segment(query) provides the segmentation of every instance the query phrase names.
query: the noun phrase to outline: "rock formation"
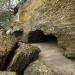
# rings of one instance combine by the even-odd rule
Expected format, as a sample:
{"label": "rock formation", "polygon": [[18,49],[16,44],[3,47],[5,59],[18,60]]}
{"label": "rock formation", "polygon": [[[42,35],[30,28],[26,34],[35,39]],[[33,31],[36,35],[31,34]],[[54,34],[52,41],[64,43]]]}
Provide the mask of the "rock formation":
{"label": "rock formation", "polygon": [[74,36],[75,32],[74,27],[75,29],[74,25],[75,27],[74,23],[75,25],[75,1],[73,0],[29,0],[28,3],[25,3],[21,6],[17,15],[19,16],[18,19],[19,19],[19,23],[23,23],[19,25],[22,26],[23,26],[24,30],[24,34],[25,32],[23,39],[24,40],[26,40],[27,42],[28,34],[33,31],[40,30],[46,35],[48,35],[52,34],[57,37],[59,46],[63,48],[64,50],[63,49],[63,54],[68,57],[73,58],[75,57],[75,48],[74,44],[75,46],[74,41],[75,41],[74,38],[75,38]]}
{"label": "rock formation", "polygon": [[55,73],[42,62],[40,61],[36,61],[32,63],[31,63],[26,70],[25,69],[24,75],[55,75],[57,74],[53,74]]}
{"label": "rock formation", "polygon": [[32,46],[28,44],[22,44],[16,51],[16,52],[10,64],[11,65],[9,65],[7,70],[11,71],[15,71],[17,74],[21,74],[24,70],[25,68],[26,70],[26,68],[29,64],[31,62],[36,59],[37,59],[38,55],[40,51],[40,49],[36,47]]}
{"label": "rock formation", "polygon": [[32,63],[28,66],[28,68],[24,71],[24,75],[75,75],[75,73],[73,72],[69,72],[71,71],[67,72],[64,70],[63,72],[63,68],[61,72],[60,68],[58,71],[58,68],[55,68],[51,66],[52,67],[48,67],[47,65],[40,61],[36,61]]}
{"label": "rock formation", "polygon": [[[17,74],[20,75],[75,75],[75,61],[72,61],[72,59],[75,59],[75,24],[75,1],[73,0],[26,0],[19,0],[22,1],[23,1],[19,7],[18,5],[20,4],[15,5],[13,8],[15,12],[13,12],[9,9],[8,11],[4,9],[0,11],[0,71],[1,69],[0,74],[3,75],[16,75],[17,72]],[[13,4],[14,5],[14,3],[12,4],[15,0],[10,0],[11,1],[11,8]],[[18,0],[17,0],[15,1],[20,1]],[[68,59],[69,57],[71,59]],[[51,45],[53,44],[54,46]],[[6,0],[2,0],[4,1]],[[68,58],[66,58],[67,56]],[[13,72],[11,71],[15,71]],[[24,2],[26,3],[23,3]]]}

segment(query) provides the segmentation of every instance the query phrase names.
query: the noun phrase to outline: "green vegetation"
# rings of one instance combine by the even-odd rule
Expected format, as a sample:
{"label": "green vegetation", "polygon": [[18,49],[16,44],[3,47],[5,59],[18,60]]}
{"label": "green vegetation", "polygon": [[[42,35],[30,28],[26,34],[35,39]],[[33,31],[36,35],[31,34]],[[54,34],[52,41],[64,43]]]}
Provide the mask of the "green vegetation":
{"label": "green vegetation", "polygon": [[0,22],[1,26],[3,26],[5,28],[10,25],[10,23],[13,17],[12,13],[9,11],[5,11],[7,12],[1,12],[0,15]]}

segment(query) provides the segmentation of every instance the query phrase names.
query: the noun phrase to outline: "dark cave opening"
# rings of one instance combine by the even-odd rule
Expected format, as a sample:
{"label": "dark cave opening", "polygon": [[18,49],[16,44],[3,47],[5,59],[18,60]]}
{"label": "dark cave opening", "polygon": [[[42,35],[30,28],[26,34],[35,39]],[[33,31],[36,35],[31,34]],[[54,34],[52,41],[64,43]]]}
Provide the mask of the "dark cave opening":
{"label": "dark cave opening", "polygon": [[57,43],[57,37],[55,35],[49,34],[51,35],[46,35],[40,30],[35,30],[37,31],[33,31],[29,33],[28,38],[28,43],[41,43],[48,42],[53,43]]}
{"label": "dark cave opening", "polygon": [[16,31],[12,34],[16,36],[14,37],[19,37],[23,35],[23,31]]}

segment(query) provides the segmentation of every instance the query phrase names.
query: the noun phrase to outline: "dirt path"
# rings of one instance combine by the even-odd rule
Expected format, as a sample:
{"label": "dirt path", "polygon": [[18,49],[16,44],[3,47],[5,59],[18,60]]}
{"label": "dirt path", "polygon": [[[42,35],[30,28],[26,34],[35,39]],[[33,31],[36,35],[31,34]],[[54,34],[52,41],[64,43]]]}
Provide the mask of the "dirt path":
{"label": "dirt path", "polygon": [[[65,56],[64,57],[60,51],[62,50],[55,44],[45,43],[38,43],[34,44],[31,44],[38,47],[41,49],[40,58],[41,61],[45,62],[45,64],[49,67],[54,67],[54,68],[58,70],[56,71],[60,70],[59,71],[71,72],[75,72],[75,67],[74,62],[72,62],[69,58],[68,60]],[[74,73],[74,75],[75,75],[75,74]]]}

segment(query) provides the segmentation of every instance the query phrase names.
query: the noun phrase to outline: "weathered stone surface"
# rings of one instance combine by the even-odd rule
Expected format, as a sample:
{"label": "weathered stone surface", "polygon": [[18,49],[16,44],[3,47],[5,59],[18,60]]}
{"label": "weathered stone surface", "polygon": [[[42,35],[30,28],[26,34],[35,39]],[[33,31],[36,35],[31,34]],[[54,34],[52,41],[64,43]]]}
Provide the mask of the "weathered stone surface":
{"label": "weathered stone surface", "polygon": [[59,36],[58,41],[58,45],[63,48],[63,54],[69,58],[75,58],[75,42],[74,44],[75,40],[75,29],[74,25],[69,26],[64,28],[61,29],[63,30],[60,30],[58,34]]}
{"label": "weathered stone surface", "polygon": [[58,42],[59,46],[63,48],[64,50],[63,49],[64,53],[63,51],[64,55],[66,55],[68,57],[75,57],[75,39],[74,41],[75,35],[74,37],[75,31],[74,27],[75,25],[75,1],[73,0],[31,0],[33,1],[29,0],[28,1],[28,3],[23,4],[19,10],[18,15],[17,13],[18,17],[19,18],[17,18],[22,25],[20,26],[23,26],[25,34],[23,38],[23,40],[26,40],[27,42],[28,35],[31,31],[40,30],[44,32],[44,34],[48,35],[52,34],[56,36],[58,38]]}
{"label": "weathered stone surface", "polygon": [[13,36],[17,37],[17,39],[21,37],[22,37],[24,30],[23,32],[23,27],[20,26],[20,23],[17,23],[15,22],[11,24],[11,28],[10,28],[5,32],[8,34],[15,35]]}
{"label": "weathered stone surface", "polygon": [[21,74],[25,68],[26,68],[28,64],[38,57],[38,55],[40,51],[40,49],[36,47],[29,44],[23,44],[16,50],[15,57],[14,55],[13,59],[10,64],[7,70],[12,71],[14,71],[18,73],[19,74]]}
{"label": "weathered stone surface", "polygon": [[[13,50],[15,48],[17,42],[16,38],[14,36],[6,35],[4,32],[4,31],[0,31],[0,68],[1,70],[4,69],[7,65],[9,63],[8,61],[10,61],[11,58],[12,56],[12,54],[15,51]],[[11,57],[10,57],[10,54],[11,54]],[[8,56],[9,56],[9,59]],[[11,52],[12,52],[12,53]],[[7,63],[6,63],[7,62]]]}
{"label": "weathered stone surface", "polygon": [[50,69],[42,62],[38,60],[30,64],[24,72],[24,75],[55,75],[57,74],[53,74],[55,73]]}
{"label": "weathered stone surface", "polygon": [[2,71],[0,71],[0,75],[16,75],[16,73],[14,72]]}
{"label": "weathered stone surface", "polygon": [[62,69],[63,70],[56,68],[58,67],[54,67],[50,65],[50,67],[49,67],[41,61],[38,60],[30,64],[24,72],[24,75],[75,75],[75,73],[73,72],[68,71],[70,72],[66,72],[66,71]]}

